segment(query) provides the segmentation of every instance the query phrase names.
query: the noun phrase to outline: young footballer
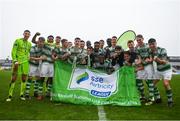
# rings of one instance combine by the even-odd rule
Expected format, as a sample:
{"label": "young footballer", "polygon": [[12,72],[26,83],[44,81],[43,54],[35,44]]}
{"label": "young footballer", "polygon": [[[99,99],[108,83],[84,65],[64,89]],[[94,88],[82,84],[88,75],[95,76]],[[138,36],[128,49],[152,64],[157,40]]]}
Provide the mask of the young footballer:
{"label": "young footballer", "polygon": [[30,55],[30,59],[29,64],[30,62],[30,67],[28,79],[26,83],[26,87],[25,96],[27,99],[30,99],[30,94],[29,96],[30,90],[30,88],[32,83],[32,79],[34,78],[37,80],[34,80],[34,96],[37,97],[38,95],[38,90],[40,75],[40,69],[39,71],[40,67],[39,69],[40,66],[39,61],[41,61],[41,58],[40,57],[42,53],[42,48],[44,47],[45,39],[44,37],[39,37],[37,44],[38,45],[36,45],[31,48]]}
{"label": "young footballer", "polygon": [[145,99],[144,93],[144,89],[143,80],[146,80],[146,82],[148,86],[149,94],[149,98],[147,103],[145,104],[147,105],[151,105],[153,103],[154,99],[154,90],[153,77],[153,73],[152,58],[150,57],[148,45],[145,42],[144,44],[144,39],[142,35],[137,35],[136,38],[137,44],[136,51],[138,56],[138,60],[143,64],[144,68],[144,70],[141,70],[141,74],[140,72],[137,72],[137,84],[139,87],[139,88],[141,95],[141,100],[144,101]]}
{"label": "young footballer", "polygon": [[25,84],[29,70],[29,58],[31,46],[31,44],[28,40],[30,36],[30,32],[29,30],[25,30],[23,34],[23,38],[16,39],[13,45],[12,51],[11,54],[12,52],[13,67],[11,80],[9,90],[9,94],[7,99],[5,100],[7,101],[11,101],[13,93],[14,88],[15,86],[15,82],[17,78],[18,75],[21,75],[22,80],[21,84],[20,97],[21,100],[25,100],[24,93],[26,86],[26,82]]}
{"label": "young footballer", "polygon": [[[155,39],[151,38],[148,42],[149,46],[153,59],[157,64],[157,72],[155,74],[157,80],[158,78],[163,80],[163,83],[165,88],[168,101],[168,106],[170,107],[174,106],[173,105],[172,90],[170,85],[170,81],[172,77],[172,69],[170,64],[168,60],[167,53],[166,49],[159,47],[158,47]],[[158,81],[155,81],[155,85],[156,85]]]}

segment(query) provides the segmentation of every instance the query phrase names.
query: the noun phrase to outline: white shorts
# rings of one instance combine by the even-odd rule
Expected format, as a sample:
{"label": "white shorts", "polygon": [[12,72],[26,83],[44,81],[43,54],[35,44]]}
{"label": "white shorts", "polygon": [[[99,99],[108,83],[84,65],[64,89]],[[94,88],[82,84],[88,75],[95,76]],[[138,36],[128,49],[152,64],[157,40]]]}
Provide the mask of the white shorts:
{"label": "white shorts", "polygon": [[145,70],[141,70],[137,71],[136,75],[136,79],[145,80],[147,79],[147,74]]}
{"label": "white shorts", "polygon": [[30,64],[29,71],[29,76],[36,77],[36,76],[40,76],[40,70],[39,66],[37,66]]}
{"label": "white shorts", "polygon": [[54,64],[52,63],[44,62],[41,64],[40,71],[40,77],[53,77],[54,75]]}
{"label": "white shorts", "polygon": [[162,71],[156,71],[158,72],[154,75],[156,75],[156,79],[157,79],[161,80],[159,79],[167,80],[171,80],[172,76],[172,69],[168,69],[170,70]]}
{"label": "white shorts", "polygon": [[116,70],[118,70],[120,68],[119,64],[116,64],[116,65],[112,67]]}
{"label": "white shorts", "polygon": [[154,72],[153,65],[151,64],[146,65],[148,66],[144,66],[144,70],[145,70],[147,75],[146,79],[151,80],[155,79],[154,78],[153,74],[154,76]]}

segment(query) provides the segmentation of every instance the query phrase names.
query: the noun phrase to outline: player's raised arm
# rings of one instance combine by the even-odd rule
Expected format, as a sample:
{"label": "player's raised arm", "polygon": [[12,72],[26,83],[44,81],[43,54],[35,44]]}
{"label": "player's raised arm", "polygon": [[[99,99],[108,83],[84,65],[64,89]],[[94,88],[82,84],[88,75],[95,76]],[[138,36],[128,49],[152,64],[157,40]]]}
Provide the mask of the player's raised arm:
{"label": "player's raised arm", "polygon": [[39,32],[35,32],[37,33],[33,36],[32,41],[32,43],[37,44],[36,37],[40,35],[40,33]]}

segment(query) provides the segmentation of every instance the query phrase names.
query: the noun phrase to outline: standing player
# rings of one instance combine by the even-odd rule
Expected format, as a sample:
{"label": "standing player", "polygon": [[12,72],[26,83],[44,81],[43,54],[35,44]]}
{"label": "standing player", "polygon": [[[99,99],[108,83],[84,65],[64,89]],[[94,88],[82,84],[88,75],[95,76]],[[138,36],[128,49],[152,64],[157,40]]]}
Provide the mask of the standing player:
{"label": "standing player", "polygon": [[15,84],[15,82],[17,78],[18,74],[20,74],[22,78],[20,94],[20,98],[21,100],[25,100],[24,96],[24,92],[26,87],[26,83],[25,83],[26,81],[29,69],[29,56],[31,47],[31,43],[27,41],[30,36],[30,32],[29,30],[25,30],[23,34],[24,37],[22,38],[16,39],[14,43],[12,51],[13,67],[12,75],[9,91],[9,95],[7,99],[5,100],[7,101],[11,101],[12,97]]}
{"label": "standing player", "polygon": [[92,62],[92,66],[93,68],[101,70],[108,73],[109,74],[110,74],[110,70],[109,72],[110,68],[110,62],[106,60],[107,57],[106,52],[101,51],[100,48],[100,42],[96,41],[95,43],[94,41],[94,50],[91,56]]}
{"label": "standing player", "polygon": [[29,60],[30,66],[29,75],[26,85],[25,97],[28,99],[30,99],[29,92],[30,94],[30,89],[33,77],[37,78],[36,79],[34,82],[34,96],[37,97],[38,95],[38,90],[40,75],[39,65],[39,61],[42,61],[39,59],[41,59],[40,57],[42,52],[42,48],[44,47],[45,38],[43,37],[39,37],[37,44],[38,45],[36,45],[31,48],[30,55],[30,62]]}
{"label": "standing player", "polygon": [[60,48],[61,37],[60,36],[56,36],[55,42],[55,46],[56,48]]}
{"label": "standing player", "polygon": [[113,39],[109,38],[106,40],[107,45],[104,49],[106,50],[110,48],[111,46],[111,40]]}
{"label": "standing player", "polygon": [[68,44],[68,48],[71,48],[73,46],[72,42],[69,41]]}
{"label": "standing player", "polygon": [[148,84],[149,94],[149,98],[147,103],[145,104],[147,105],[151,105],[153,103],[154,99],[154,90],[153,77],[153,73],[152,58],[150,57],[148,45],[142,41],[144,41],[144,39],[142,35],[137,35],[136,37],[137,43],[137,47],[136,51],[138,56],[139,61],[141,61],[138,63],[142,63],[144,67],[144,71],[142,70],[137,72],[137,84],[139,87],[141,94],[141,98],[142,102],[144,99],[145,101],[144,90],[143,80],[146,80],[147,86]]}
{"label": "standing player", "polygon": [[[170,81],[172,77],[172,69],[170,64],[168,60],[166,49],[159,47],[157,47],[157,44],[155,39],[151,38],[148,42],[150,49],[153,59],[157,64],[157,71],[156,75],[159,79],[161,78],[163,79],[163,83],[166,91],[166,93],[168,100],[168,106],[171,107],[173,106],[172,91],[170,84]],[[156,81],[155,83],[156,85],[158,81]]]}
{"label": "standing player", "polygon": [[68,59],[68,62],[72,64],[79,64],[80,62],[80,58],[78,58],[78,56],[81,52],[81,49],[79,47],[80,43],[79,45],[80,41],[80,38],[78,37],[76,38],[75,38],[74,42],[74,46],[70,48],[69,49],[71,55],[70,56]]}
{"label": "standing player", "polygon": [[111,47],[109,49],[112,56],[115,51],[115,49],[117,42],[117,37],[115,36],[113,36],[111,40]]}
{"label": "standing player", "polygon": [[62,46],[61,48],[55,48],[53,51],[52,56],[53,60],[61,60],[66,61],[70,55],[70,53],[68,47],[68,40],[67,39],[63,39],[61,40]]}
{"label": "standing player", "polygon": [[115,50],[117,42],[117,37],[115,36],[113,36],[111,40],[111,47],[105,51],[107,51],[107,54],[108,52],[110,57],[109,58],[110,64],[111,62],[110,68],[112,68],[111,71],[112,72],[116,69],[112,66],[114,62],[115,61],[117,61],[113,59],[116,59],[115,56],[116,55]]}
{"label": "standing player", "polygon": [[137,54],[135,50],[134,43],[134,41],[133,40],[129,40],[127,43],[127,45],[129,49],[128,51],[130,52],[131,56],[131,60],[134,64],[136,57],[137,59]]}
{"label": "standing player", "polygon": [[100,45],[100,50],[103,51],[104,51],[104,40],[101,40],[99,41]]}
{"label": "standing player", "polygon": [[85,43],[82,39],[80,42],[80,46],[81,52],[78,56],[80,59],[80,64],[83,65],[87,65],[87,60],[86,62],[87,54],[87,50],[85,48]]}
{"label": "standing player", "polygon": [[[54,36],[50,35],[47,37],[47,41],[45,41],[45,45],[47,45],[53,49],[54,49],[54,48],[56,45],[57,44],[58,45],[59,44],[58,40],[59,42],[58,38],[60,38],[58,35],[57,37],[57,42],[55,45],[54,40]],[[35,32],[37,33],[33,36],[32,41],[32,43],[36,44],[39,42],[36,41],[36,37],[40,35],[40,33],[39,32]]]}
{"label": "standing player", "polygon": [[112,59],[112,65],[115,70],[116,70],[123,66],[124,60],[124,53],[122,47],[117,45],[115,48],[114,54],[113,52],[111,59]]}
{"label": "standing player", "polygon": [[91,47],[91,41],[87,40],[89,41],[86,41],[86,45],[87,49],[89,47]]}
{"label": "standing player", "polygon": [[136,52],[136,48],[134,46],[134,41],[130,40],[127,42],[127,45],[129,49],[128,51],[129,51],[131,56],[131,60],[134,64],[135,62],[136,71],[135,69],[137,77],[136,78],[136,84],[137,88],[139,91],[141,97],[140,100],[142,101],[146,101],[145,95],[144,92],[144,86],[143,81],[145,78],[146,74],[144,70],[144,67],[142,63],[138,57]]}

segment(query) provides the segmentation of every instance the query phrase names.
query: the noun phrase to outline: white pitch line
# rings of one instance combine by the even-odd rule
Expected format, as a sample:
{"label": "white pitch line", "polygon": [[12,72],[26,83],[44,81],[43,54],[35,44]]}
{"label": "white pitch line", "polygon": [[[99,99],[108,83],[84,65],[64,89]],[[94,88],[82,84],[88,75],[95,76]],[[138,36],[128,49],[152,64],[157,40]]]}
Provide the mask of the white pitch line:
{"label": "white pitch line", "polygon": [[97,106],[98,108],[98,113],[99,121],[106,121],[107,120],[105,110],[104,112],[104,107],[102,106]]}

